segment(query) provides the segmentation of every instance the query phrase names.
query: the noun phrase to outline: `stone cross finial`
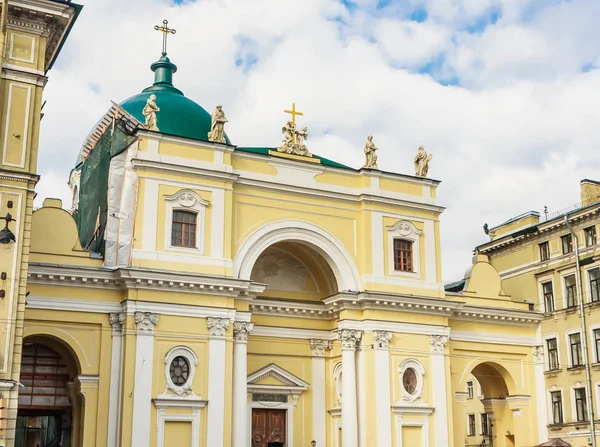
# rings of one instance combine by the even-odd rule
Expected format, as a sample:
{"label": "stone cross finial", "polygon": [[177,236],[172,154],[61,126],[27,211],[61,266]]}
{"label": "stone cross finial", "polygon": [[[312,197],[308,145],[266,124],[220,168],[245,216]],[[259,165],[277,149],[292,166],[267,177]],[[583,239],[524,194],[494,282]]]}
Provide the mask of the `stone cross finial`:
{"label": "stone cross finial", "polygon": [[164,19],[162,25],[156,25],[155,24],[154,29],[159,31],[163,34],[162,55],[165,56],[167,55],[167,38],[168,34],[175,34],[177,30],[168,28],[168,20]]}

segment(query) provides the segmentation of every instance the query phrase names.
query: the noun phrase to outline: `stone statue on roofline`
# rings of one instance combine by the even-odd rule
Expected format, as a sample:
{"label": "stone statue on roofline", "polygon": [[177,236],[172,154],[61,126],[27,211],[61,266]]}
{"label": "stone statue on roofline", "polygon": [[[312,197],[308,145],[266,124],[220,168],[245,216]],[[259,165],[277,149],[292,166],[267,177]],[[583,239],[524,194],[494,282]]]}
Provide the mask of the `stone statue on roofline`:
{"label": "stone statue on roofline", "polygon": [[224,128],[225,123],[228,121],[222,109],[222,105],[218,104],[212,114],[211,125],[211,130],[208,134],[209,141],[217,142],[222,143],[226,143]]}
{"label": "stone statue on roofline", "polygon": [[282,127],[282,133],[284,136],[281,146],[277,148],[278,152],[282,152],[291,154],[293,153],[293,149],[295,137],[295,125],[291,120],[287,121],[286,125]]}
{"label": "stone statue on roofline", "polygon": [[147,101],[147,102],[143,109],[142,113],[145,118],[144,128],[148,130],[159,131],[159,129],[157,126],[157,118],[156,113],[160,111],[160,109],[156,103],[156,96],[153,94],[151,94]]}
{"label": "stone statue on roofline", "polygon": [[420,146],[415,156],[414,160],[415,176],[420,177],[426,177],[428,173],[429,166],[429,162],[432,158],[432,154],[427,154],[423,146]]}
{"label": "stone statue on roofline", "polygon": [[377,156],[376,151],[378,150],[377,146],[373,142],[373,136],[369,135],[365,144],[364,150],[365,156],[365,164],[363,168],[378,170],[377,160]]}
{"label": "stone statue on roofline", "polygon": [[296,154],[299,155],[311,157],[312,155],[308,150],[305,143],[308,137],[308,133],[306,125],[300,131],[296,131]]}

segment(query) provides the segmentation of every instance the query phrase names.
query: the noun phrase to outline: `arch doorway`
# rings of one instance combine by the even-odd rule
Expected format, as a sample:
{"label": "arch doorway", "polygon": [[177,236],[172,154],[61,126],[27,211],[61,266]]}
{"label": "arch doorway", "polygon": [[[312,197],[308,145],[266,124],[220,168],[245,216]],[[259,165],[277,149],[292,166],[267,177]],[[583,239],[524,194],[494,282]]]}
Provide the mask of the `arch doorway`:
{"label": "arch doorway", "polygon": [[55,344],[44,342],[26,340],[23,346],[20,381],[23,386],[19,391],[19,403],[17,417],[15,440],[15,447],[70,447],[75,445],[73,441],[73,405],[75,396],[73,392],[73,381],[77,375],[77,366],[68,352]]}
{"label": "arch doorway", "polygon": [[454,414],[454,423],[457,446],[474,447],[512,447],[520,445],[515,436],[515,429],[514,425],[511,392],[515,390],[513,380],[509,372],[500,364],[493,362],[483,362],[474,367],[461,385],[462,390],[458,390],[456,400],[459,405]]}

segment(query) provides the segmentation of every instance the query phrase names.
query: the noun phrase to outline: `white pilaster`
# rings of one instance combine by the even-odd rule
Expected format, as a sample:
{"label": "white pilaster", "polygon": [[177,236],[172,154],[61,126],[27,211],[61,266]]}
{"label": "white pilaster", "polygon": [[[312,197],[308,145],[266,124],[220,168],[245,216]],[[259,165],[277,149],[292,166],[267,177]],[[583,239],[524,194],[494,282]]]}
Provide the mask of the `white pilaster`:
{"label": "white pilaster", "polygon": [[220,446],[224,445],[225,391],[225,375],[226,347],[225,334],[230,325],[230,320],[226,318],[221,318],[207,317],[207,325],[210,333],[209,348],[208,373],[208,403],[207,426],[207,446]]}
{"label": "white pilaster", "polygon": [[340,340],[342,348],[342,446],[358,446],[358,433],[356,372],[356,363],[355,359],[357,342],[361,339],[362,333],[361,331],[350,329],[342,329],[337,332],[338,339]]}
{"label": "white pilaster", "polygon": [[356,362],[356,377],[357,399],[358,434],[358,447],[370,447],[367,445],[366,420],[366,395],[365,372],[365,351],[358,345],[355,358]]}
{"label": "white pilaster", "polygon": [[137,328],[135,376],[133,402],[132,439],[132,445],[143,447],[150,447],[150,428],[152,397],[152,383],[154,340],[154,328],[159,320],[159,315],[154,313],[146,312],[135,312],[134,317]]}
{"label": "white pilaster", "polygon": [[251,441],[248,439],[247,418],[247,410],[248,406],[247,399],[247,341],[249,333],[252,331],[253,324],[248,322],[236,321],[233,327],[234,338],[233,359],[233,407],[232,430],[232,447],[247,447]]}
{"label": "white pilaster", "polygon": [[534,369],[534,373],[536,388],[538,422],[538,433],[539,435],[538,442],[543,442],[548,439],[548,427],[547,429],[548,420],[546,398],[546,392],[544,370],[545,366],[544,359],[544,349],[542,345],[533,347]]}
{"label": "white pilaster", "polygon": [[392,447],[391,399],[390,378],[390,367],[389,342],[392,337],[392,333],[387,331],[373,330],[375,354],[376,405],[377,423],[377,447]]}
{"label": "white pilaster", "polygon": [[326,371],[325,360],[325,351],[331,349],[331,342],[326,340],[318,339],[310,339],[310,345],[312,352],[312,381],[311,385],[312,397],[312,421],[313,431],[312,440],[316,441],[316,446],[326,446],[326,386],[325,375]]}
{"label": "white pilaster", "polygon": [[120,422],[120,410],[122,382],[122,376],[121,372],[122,368],[123,337],[122,339],[123,328],[126,318],[125,313],[110,313],[109,320],[112,326],[111,368],[109,395],[108,420],[108,434],[107,447],[117,447],[119,444]]}
{"label": "white pilaster", "polygon": [[433,400],[434,409],[434,441],[435,445],[449,445],[449,433],[448,420],[446,372],[445,351],[445,347],[448,341],[447,335],[430,335],[431,353],[430,359],[431,363]]}

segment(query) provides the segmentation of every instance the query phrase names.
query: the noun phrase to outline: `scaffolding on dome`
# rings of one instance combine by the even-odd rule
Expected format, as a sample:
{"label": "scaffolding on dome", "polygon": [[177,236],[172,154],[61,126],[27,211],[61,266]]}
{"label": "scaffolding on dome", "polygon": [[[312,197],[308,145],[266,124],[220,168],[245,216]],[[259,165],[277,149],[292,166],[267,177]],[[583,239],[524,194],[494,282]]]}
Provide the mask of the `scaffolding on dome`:
{"label": "scaffolding on dome", "polygon": [[81,244],[87,250],[104,255],[105,230],[107,221],[108,199],[108,185],[111,159],[125,151],[129,146],[137,140],[136,131],[143,126],[139,121],[113,101],[111,107],[87,136],[82,146],[77,162],[76,168],[81,170],[79,193],[79,209],[72,214],[77,224]]}

